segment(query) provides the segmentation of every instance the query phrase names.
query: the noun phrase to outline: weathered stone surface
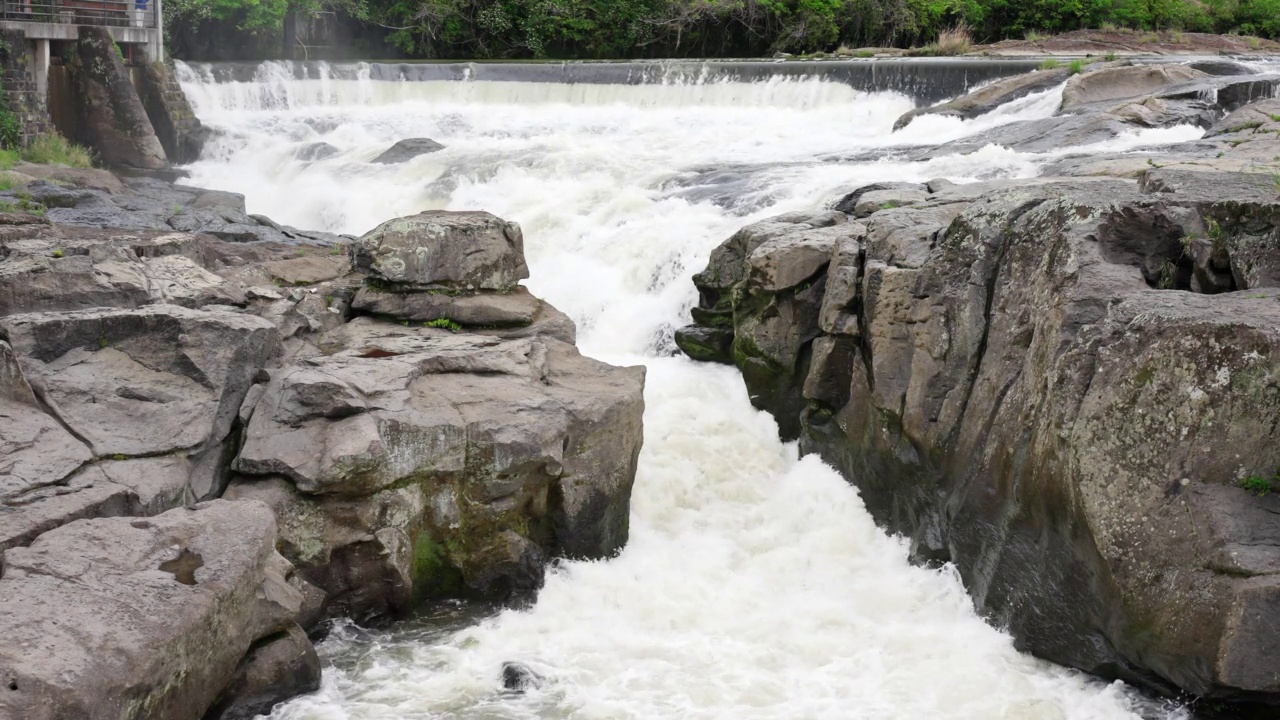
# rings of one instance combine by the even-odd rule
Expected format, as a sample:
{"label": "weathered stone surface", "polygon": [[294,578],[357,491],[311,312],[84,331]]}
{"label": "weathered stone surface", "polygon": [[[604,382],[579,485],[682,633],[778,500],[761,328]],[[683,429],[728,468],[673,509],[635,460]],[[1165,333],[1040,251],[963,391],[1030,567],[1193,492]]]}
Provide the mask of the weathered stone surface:
{"label": "weathered stone surface", "polygon": [[79,120],[77,125],[85,134],[84,141],[98,152],[105,163],[144,169],[161,169],[167,165],[167,157],[119,55],[114,41],[105,28],[84,25],[80,27],[77,46],[78,69],[72,75],[77,84],[82,102],[78,104]]}
{"label": "weathered stone surface", "polygon": [[359,239],[352,247],[352,262],[356,268],[386,282],[431,287],[505,291],[515,288],[519,281],[528,277],[528,269],[523,256],[523,238],[518,224],[505,221],[485,212],[428,211],[417,215],[388,221]]}
{"label": "weathered stone surface", "polygon": [[437,142],[428,138],[407,138],[399,141],[369,162],[379,164],[396,164],[406,162],[421,155],[437,152],[446,147]]}
{"label": "weathered stone surface", "polygon": [[350,271],[349,261],[344,254],[340,255],[308,255],[301,257],[264,262],[262,267],[271,278],[287,286],[311,285],[337,279]]}
{"label": "weathered stone surface", "polygon": [[275,328],[261,319],[231,313],[195,311],[165,304],[134,310],[103,310],[15,315],[0,319],[0,324],[42,402],[57,416],[58,422],[84,441],[96,457],[137,456],[182,453],[194,462],[191,489],[196,498],[215,496],[223,483],[218,469],[235,416],[254,377],[279,349]]}
{"label": "weathered stone surface", "polygon": [[[1140,184],[1114,180],[1046,181],[938,191],[916,206],[879,211],[866,218],[866,233],[835,242],[827,269],[812,281],[819,301],[787,311],[749,283],[750,261],[738,233],[713,253],[708,271],[698,275],[700,328],[730,327],[736,347],[809,348],[799,372],[763,374],[750,354],[734,353],[752,397],[804,398],[763,406],[799,431],[802,452],[820,454],[858,485],[868,508],[881,524],[912,539],[917,558],[955,562],[981,611],[1014,634],[1020,646],[1049,659],[1157,688],[1176,687],[1223,700],[1279,698],[1280,627],[1268,618],[1280,602],[1280,551],[1276,550],[1273,500],[1252,495],[1239,486],[1246,476],[1272,477],[1280,463],[1280,402],[1275,391],[1280,353],[1280,314],[1270,260],[1279,239],[1280,194],[1261,177],[1148,168]],[[780,315],[795,338],[763,331]],[[708,274],[732,280],[730,287],[708,285]],[[731,326],[709,324],[728,314]]]}
{"label": "weathered stone surface", "polygon": [[1165,65],[1140,65],[1105,68],[1072,76],[1064,88],[1062,108],[1067,109],[1082,105],[1147,95],[1169,86],[1205,77],[1206,73],[1185,65],[1169,64]]}
{"label": "weathered stone surface", "polygon": [[458,294],[415,292],[390,292],[363,288],[355,296],[351,307],[359,311],[417,322],[448,320],[464,325],[528,325],[532,323],[543,303],[521,286],[507,293],[466,293]]}
{"label": "weathered stone surface", "polygon": [[848,238],[860,238],[867,230],[861,223],[847,222],[843,212],[832,211],[816,213],[791,213],[745,227],[711,253],[708,268],[693,277],[701,296],[701,315],[708,330],[681,329],[678,342],[706,359],[725,359],[717,350],[726,341],[720,328],[732,328],[732,360],[751,378],[752,404],[777,414],[783,437],[795,438],[799,431],[798,416],[805,403],[798,390],[808,369],[809,345],[818,333],[818,309],[823,297],[824,272],[836,244]]}
{"label": "weathered stone surface", "polygon": [[232,680],[222,692],[222,696],[206,716],[206,720],[249,720],[269,713],[275,705],[294,696],[319,690],[321,675],[321,662],[312,644],[303,630],[295,624],[281,632],[259,640],[242,660]]}
{"label": "weathered stone surface", "polygon": [[283,549],[311,581],[328,591],[327,613],[374,617],[400,614],[415,597],[456,593],[499,595],[532,590],[530,568],[554,556],[603,557],[617,551],[626,540],[629,495],[641,439],[643,370],[611,367],[581,356],[573,347],[544,335],[510,339],[380,323],[360,318],[316,340],[324,353],[274,371],[250,417],[235,469],[245,475],[282,476],[285,480],[236,480],[227,495],[268,501],[280,519]]}
{"label": "weathered stone surface", "polygon": [[0,696],[0,716],[36,720],[76,717],[89,718],[149,717],[198,720],[234,675],[240,660],[256,641],[289,628],[301,607],[301,595],[286,582],[289,566],[274,550],[275,522],[269,510],[260,504],[214,501],[192,509],[177,509],[151,519],[117,518],[79,521],[42,535],[30,547],[8,550],[0,586],[0,674],[7,686]]}
{"label": "weathered stone surface", "polygon": [[921,189],[899,189],[895,190],[881,190],[864,193],[859,199],[854,209],[854,214],[860,218],[865,217],[880,210],[911,205],[922,202],[928,198],[928,191]]}

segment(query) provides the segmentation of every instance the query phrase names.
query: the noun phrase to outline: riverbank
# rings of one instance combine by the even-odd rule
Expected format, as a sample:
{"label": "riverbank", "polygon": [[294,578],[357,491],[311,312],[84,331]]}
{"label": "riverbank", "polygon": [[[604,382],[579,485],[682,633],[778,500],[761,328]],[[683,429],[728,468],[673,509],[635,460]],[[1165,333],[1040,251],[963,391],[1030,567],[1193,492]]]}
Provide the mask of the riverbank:
{"label": "riverbank", "polygon": [[246,212],[243,196],[93,169],[18,163],[5,175],[0,207],[0,618],[0,718],[244,718],[267,712],[280,700],[319,688],[321,666],[312,644],[338,617],[373,626],[404,617],[425,601],[459,597],[509,603],[531,598],[554,558],[609,558],[627,542],[630,492],[642,435],[644,369],[609,366],[577,353],[574,322],[518,285],[527,275],[520,227],[485,213],[423,213],[379,226],[360,238],[298,230]]}

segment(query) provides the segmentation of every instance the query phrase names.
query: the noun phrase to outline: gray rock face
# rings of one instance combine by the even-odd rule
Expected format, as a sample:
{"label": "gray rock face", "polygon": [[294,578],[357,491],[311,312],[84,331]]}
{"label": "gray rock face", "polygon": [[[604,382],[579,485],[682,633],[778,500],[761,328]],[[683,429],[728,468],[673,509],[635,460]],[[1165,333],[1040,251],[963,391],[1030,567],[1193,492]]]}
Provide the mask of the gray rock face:
{"label": "gray rock face", "polygon": [[302,596],[288,584],[289,564],[274,551],[275,521],[268,509],[260,504],[217,501],[147,519],[116,518],[79,521],[41,535],[30,547],[7,551],[0,589],[0,675],[7,687],[0,697],[0,716],[25,719],[150,717],[199,720],[232,678],[241,659],[256,641],[290,628],[302,605]]}
{"label": "gray rock face", "polygon": [[[274,372],[252,411],[235,469],[246,477],[234,482],[227,496],[262,499],[276,509],[286,553],[313,582],[329,591],[330,613],[372,618],[401,612],[413,598],[461,591],[486,595],[532,590],[529,563],[513,557],[606,557],[625,543],[630,490],[641,440],[643,369],[614,368],[580,356],[572,346],[545,336],[510,339],[378,323],[362,317],[316,342],[330,354],[312,357]],[[509,531],[524,539],[519,542],[501,533]]]}
{"label": "gray rock face", "polygon": [[353,267],[387,283],[415,285],[424,288],[507,291],[515,288],[519,281],[529,276],[523,253],[523,238],[518,224],[505,221],[485,212],[428,211],[417,215],[388,221],[359,239],[352,247]]}
{"label": "gray rock face", "polygon": [[275,327],[260,319],[231,313],[195,311],[165,304],[134,310],[103,310],[15,315],[0,319],[0,326],[21,363],[25,376],[62,427],[85,445],[95,458],[132,457],[179,453],[194,462],[191,490],[196,498],[216,497],[224,481],[216,471],[241,402],[259,369],[279,351]]}
{"label": "gray rock face", "polygon": [[221,698],[205,717],[214,720],[249,720],[269,713],[275,705],[298,695],[316,691],[320,687],[321,663],[315,649],[304,631],[295,624],[281,632],[259,640],[242,660],[233,679],[223,690]]}
{"label": "gray rock face", "polygon": [[1148,95],[1166,87],[1205,77],[1207,73],[1185,65],[1141,65],[1122,67],[1111,67],[1072,76],[1063,91],[1063,110],[1077,106]]}
{"label": "gray rock face", "polygon": [[[1099,179],[944,188],[916,206],[882,210],[865,218],[866,229],[830,241],[830,263],[808,281],[818,296],[803,305],[758,282],[742,231],[719,248],[696,281],[702,293],[698,327],[729,330],[749,392],[799,436],[802,452],[819,454],[855,482],[877,522],[912,539],[917,558],[955,562],[980,611],[1013,633],[1019,646],[1055,661],[1158,688],[1173,686],[1213,698],[1280,701],[1280,633],[1269,619],[1280,600],[1280,561],[1271,499],[1243,489],[1246,477],[1272,478],[1280,464],[1280,401],[1275,396],[1280,319],[1270,258],[1280,238],[1280,192],[1261,177],[1149,169],[1139,184]],[[797,253],[798,276],[813,265]],[[787,317],[785,328],[771,329],[776,316]],[[760,356],[775,359],[763,373]],[[705,322],[731,316],[729,325]]]}
{"label": "gray rock face", "polygon": [[437,152],[444,149],[444,146],[437,142],[428,138],[407,138],[399,141],[369,162],[379,164],[397,164],[406,162],[421,155]]}
{"label": "gray rock face", "polygon": [[795,438],[799,431],[798,417],[805,401],[790,388],[803,382],[809,360],[808,347],[818,332],[817,316],[822,299],[825,272],[836,244],[859,238],[867,232],[863,224],[848,222],[844,213],[832,211],[813,213],[791,213],[745,227],[712,252],[708,268],[693,277],[701,298],[697,326],[682,329],[677,335],[677,344],[695,358],[727,362],[731,359],[750,377],[752,405],[776,414],[783,437]]}
{"label": "gray rock face", "polygon": [[267,501],[279,517],[284,551],[313,582],[329,591],[329,613],[369,618],[399,614],[417,598],[460,592],[490,596],[533,591],[547,556],[605,557],[626,543],[628,502],[640,441],[644,372],[638,368],[614,368],[583,357],[571,346],[548,337],[499,338],[380,323],[361,317],[316,342],[328,352],[274,372],[253,409],[235,469],[247,476],[234,482],[227,495]]}
{"label": "gray rock face", "polygon": [[450,320],[463,325],[527,325],[532,323],[543,303],[521,287],[507,293],[492,293],[453,295],[441,293],[386,292],[364,288],[357,293],[352,304],[353,309],[373,314],[391,316],[415,322]]}

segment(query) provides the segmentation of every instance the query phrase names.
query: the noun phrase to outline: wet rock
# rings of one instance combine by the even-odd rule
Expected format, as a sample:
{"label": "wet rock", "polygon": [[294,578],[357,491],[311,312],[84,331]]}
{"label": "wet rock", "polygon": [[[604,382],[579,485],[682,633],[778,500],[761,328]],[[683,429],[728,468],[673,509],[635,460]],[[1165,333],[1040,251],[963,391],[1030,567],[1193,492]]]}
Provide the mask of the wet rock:
{"label": "wet rock", "polygon": [[1069,66],[1023,74],[997,81],[954,100],[929,107],[914,109],[898,118],[894,125],[894,131],[902,129],[918,117],[932,114],[969,119],[984,115],[1003,105],[1031,94],[1048,90],[1068,80],[1073,75]]}
{"label": "wet rock", "polygon": [[151,519],[112,518],[76,522],[41,535],[30,547],[7,550],[0,588],[0,631],[7,640],[0,648],[0,676],[7,684],[0,696],[0,716],[37,720],[73,717],[157,717],[198,720],[232,678],[242,658],[256,642],[290,627],[301,606],[301,596],[286,582],[290,567],[274,550],[275,526],[269,510],[260,504],[216,501],[187,509],[177,509]]}
{"label": "wet rock", "polygon": [[1226,60],[1203,60],[1187,63],[1187,67],[1211,76],[1243,76],[1256,74],[1254,70],[1242,64]]}
{"label": "wet rock", "polygon": [[295,152],[295,156],[300,160],[311,162],[322,160],[332,157],[340,153],[338,148],[326,142],[314,142],[302,146]]}
{"label": "wet rock", "polygon": [[352,266],[379,280],[394,284],[406,284],[426,288],[505,291],[513,289],[519,281],[529,276],[523,253],[523,237],[518,225],[498,218],[487,212],[428,211],[417,215],[388,221],[362,237],[352,247]]}
{"label": "wet rock", "polygon": [[421,155],[437,152],[444,149],[444,146],[433,140],[426,138],[410,138],[399,141],[369,162],[379,164],[397,164],[406,162]]}
{"label": "wet rock", "polygon": [[674,339],[679,349],[694,360],[732,364],[732,345],[735,333],[729,327],[709,327],[698,325],[690,325],[676,330]]}
{"label": "wet rock", "polygon": [[501,670],[503,688],[508,691],[523,692],[531,688],[540,687],[543,681],[542,677],[535,672],[527,665],[522,662],[503,662]]}
{"label": "wet rock", "polygon": [[269,713],[275,705],[295,696],[319,690],[321,677],[321,661],[305,632],[295,624],[280,632],[257,641],[241,661],[230,683],[223,689],[221,697],[205,716],[205,720],[249,720]]}

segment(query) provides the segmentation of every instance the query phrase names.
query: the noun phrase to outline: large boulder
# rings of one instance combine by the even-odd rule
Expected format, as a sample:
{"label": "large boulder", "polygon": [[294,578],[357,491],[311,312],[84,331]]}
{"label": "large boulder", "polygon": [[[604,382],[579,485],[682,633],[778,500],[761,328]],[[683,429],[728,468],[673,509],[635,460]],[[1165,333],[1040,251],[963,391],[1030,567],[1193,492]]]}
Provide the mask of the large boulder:
{"label": "large boulder", "polygon": [[[803,331],[781,346],[808,364],[792,366],[781,393],[789,402],[766,404],[784,429],[797,426],[802,452],[819,454],[857,484],[868,510],[888,530],[910,538],[917,559],[954,562],[980,611],[1013,634],[1019,646],[1051,660],[1165,691],[1174,687],[1225,702],[1248,700],[1280,705],[1280,631],[1271,619],[1280,605],[1280,552],[1273,541],[1280,428],[1280,310],[1275,298],[1280,282],[1270,260],[1280,240],[1280,194],[1271,178],[1150,169],[1139,185],[1115,180],[1050,181],[941,190],[916,206],[881,210],[866,218],[866,234],[832,239],[830,262],[805,282],[821,291],[792,323]],[[708,269],[696,277],[703,298],[695,318],[702,327],[731,328],[737,362],[753,398],[779,396],[779,376],[761,374],[743,346],[761,346],[759,332],[780,311],[776,298],[757,277],[761,263],[740,232],[714,252]],[[797,249],[797,277],[815,265]],[[732,323],[711,325],[706,320],[728,316]]]}
{"label": "large boulder", "polygon": [[290,631],[304,606],[303,597],[290,583],[291,567],[275,550],[275,520],[262,504],[215,501],[147,519],[116,518],[79,521],[41,535],[30,547],[8,551],[0,584],[0,701],[0,717],[28,720],[154,718],[199,720],[234,677],[243,657],[259,640]]}
{"label": "large boulder", "polygon": [[630,491],[641,441],[643,369],[612,367],[580,355],[573,346],[547,336],[504,338],[430,328],[412,328],[360,318],[316,341],[326,352],[274,371],[252,408],[235,468],[242,476],[229,488],[228,497],[259,499],[274,507],[280,520],[282,549],[310,580],[328,591],[330,612],[364,618],[394,616],[421,596],[459,594],[499,596],[536,589],[545,559],[557,556],[600,558],[616,553],[626,541]]}
{"label": "large boulder", "polygon": [[380,281],[395,285],[412,285],[429,289],[507,291],[514,289],[520,280],[529,277],[523,253],[523,237],[519,226],[485,212],[462,212],[428,211],[413,216],[391,220],[369,232],[352,245],[351,254],[353,266]]}
{"label": "large boulder", "polygon": [[1062,109],[1068,109],[1078,106],[1148,95],[1164,88],[1209,76],[1207,73],[1186,65],[1173,64],[1108,67],[1075,75],[1068,80],[1063,92]]}

